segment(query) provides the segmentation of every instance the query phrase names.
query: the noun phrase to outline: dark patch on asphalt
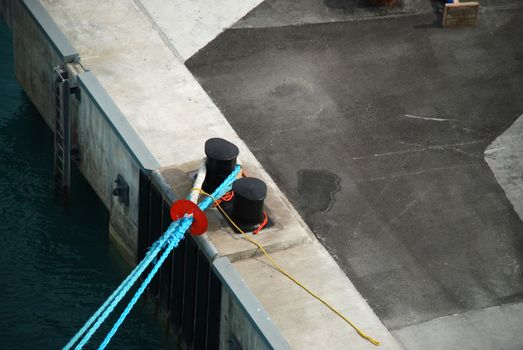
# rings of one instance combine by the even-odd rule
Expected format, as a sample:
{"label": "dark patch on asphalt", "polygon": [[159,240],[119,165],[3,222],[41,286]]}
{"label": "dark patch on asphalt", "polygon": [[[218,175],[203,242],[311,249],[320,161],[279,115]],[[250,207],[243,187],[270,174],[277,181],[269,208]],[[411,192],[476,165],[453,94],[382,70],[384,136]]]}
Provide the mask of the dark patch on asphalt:
{"label": "dark patch on asphalt", "polygon": [[295,94],[299,94],[301,90],[301,89],[300,85],[295,82],[286,82],[279,85],[271,91],[271,94],[280,98],[288,97],[289,96]]}
{"label": "dark patch on asphalt", "polygon": [[303,169],[298,172],[298,182],[297,191],[299,207],[304,212],[306,217],[310,214],[321,212],[328,212],[335,202],[335,193],[340,190],[340,179],[334,174],[323,170]]}

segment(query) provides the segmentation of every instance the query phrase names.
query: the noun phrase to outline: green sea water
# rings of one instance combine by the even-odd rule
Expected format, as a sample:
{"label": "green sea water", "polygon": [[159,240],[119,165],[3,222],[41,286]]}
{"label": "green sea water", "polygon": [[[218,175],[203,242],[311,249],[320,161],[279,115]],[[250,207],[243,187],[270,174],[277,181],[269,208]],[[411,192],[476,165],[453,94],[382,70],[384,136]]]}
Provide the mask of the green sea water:
{"label": "green sea water", "polygon": [[[76,168],[72,167],[72,182],[69,206],[65,207],[55,198],[53,186],[52,152],[53,135],[19,84],[15,80],[13,62],[12,34],[1,18],[0,20],[0,264],[0,349],[59,349],[66,343],[125,277],[129,271],[129,266],[125,263],[108,237],[108,212]],[[165,323],[157,319],[144,303],[138,303],[108,347],[112,349],[174,349],[173,339],[166,334]],[[102,337],[98,336],[88,348],[98,345]],[[107,327],[101,329],[101,336],[109,331]]]}

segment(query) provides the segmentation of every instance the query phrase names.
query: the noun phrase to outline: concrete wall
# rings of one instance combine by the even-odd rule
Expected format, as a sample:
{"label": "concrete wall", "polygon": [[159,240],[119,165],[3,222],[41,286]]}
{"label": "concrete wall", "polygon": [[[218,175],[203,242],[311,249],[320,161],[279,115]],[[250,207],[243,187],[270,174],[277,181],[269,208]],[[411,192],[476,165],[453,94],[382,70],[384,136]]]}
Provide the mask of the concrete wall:
{"label": "concrete wall", "polygon": [[[110,210],[110,236],[117,241],[122,249],[127,260],[134,262],[136,258],[138,223],[138,196],[140,167],[133,158],[120,139],[119,135],[111,126],[103,106],[97,104],[92,92],[97,89],[102,89],[88,72],[82,73],[78,76],[81,100],[77,103],[78,109],[73,121],[73,134],[80,152],[80,160],[77,165],[92,187],[104,204]],[[117,197],[112,195],[114,184],[118,174],[122,175],[129,186],[129,206],[119,202]]]}
{"label": "concrete wall", "polygon": [[243,349],[253,349],[264,350],[272,349],[263,340],[260,335],[250,322],[245,319],[245,314],[238,304],[227,290],[227,288],[222,288],[222,302],[221,307],[223,311],[220,326],[220,349],[228,349],[235,348],[235,343]]}
{"label": "concrete wall", "polygon": [[39,24],[30,14],[22,2],[18,1],[10,1],[8,7],[11,11],[11,21],[14,38],[15,75],[18,80],[40,113],[51,129],[54,129],[54,116],[55,104],[54,102],[53,67],[63,65],[66,59],[70,61],[75,59],[70,57],[64,57],[49,40]]}
{"label": "concrete wall", "polygon": [[5,21],[7,23],[8,27],[12,29],[12,9],[14,1],[10,0],[0,0],[0,14]]}
{"label": "concrete wall", "polygon": [[227,257],[220,257],[213,261],[213,270],[222,281],[221,317],[220,324],[220,349],[236,349],[239,347],[243,349],[255,349],[259,350],[272,349],[284,350],[291,348],[286,339],[283,337],[270,318],[267,312],[250,289],[246,287],[243,279],[230,262]]}
{"label": "concrete wall", "polygon": [[[148,170],[156,169],[158,165],[98,81],[90,72],[86,72],[78,65],[69,63],[78,60],[78,55],[38,1],[27,0],[25,1],[2,1],[2,13],[11,21],[14,39],[15,73],[18,80],[50,128],[54,130],[55,107],[54,76],[53,68],[57,66],[65,67],[68,63],[71,80],[80,87],[80,99],[71,94],[72,143],[79,151],[80,160],[77,164],[80,170],[110,212],[110,236],[115,239],[129,261],[134,263],[136,259],[138,210],[138,185],[140,168]],[[112,194],[114,183],[118,174],[122,175],[129,186],[129,206],[122,205]]]}

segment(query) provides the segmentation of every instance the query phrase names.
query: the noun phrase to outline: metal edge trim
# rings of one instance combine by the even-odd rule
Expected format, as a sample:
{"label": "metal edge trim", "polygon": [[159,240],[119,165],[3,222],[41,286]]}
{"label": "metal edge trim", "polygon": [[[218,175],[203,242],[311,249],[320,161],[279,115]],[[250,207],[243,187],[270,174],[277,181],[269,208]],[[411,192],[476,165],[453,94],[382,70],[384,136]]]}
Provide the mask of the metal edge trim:
{"label": "metal edge trim", "polygon": [[267,345],[274,349],[291,349],[290,345],[272,321],[269,315],[252,291],[247,286],[241,276],[236,270],[230,261],[227,257],[220,257],[214,260],[212,267],[222,282],[249,318],[251,322]]}
{"label": "metal edge trim", "polygon": [[43,6],[39,0],[21,0],[22,4],[30,15],[35,21],[55,49],[60,55],[64,63],[70,63],[75,61],[79,55],[75,49]]}

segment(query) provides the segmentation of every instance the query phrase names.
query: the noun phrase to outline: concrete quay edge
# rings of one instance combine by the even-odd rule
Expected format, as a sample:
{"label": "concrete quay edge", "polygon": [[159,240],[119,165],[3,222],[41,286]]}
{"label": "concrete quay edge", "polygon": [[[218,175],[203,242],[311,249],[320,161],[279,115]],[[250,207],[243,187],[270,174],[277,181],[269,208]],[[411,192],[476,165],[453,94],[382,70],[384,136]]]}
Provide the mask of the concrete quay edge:
{"label": "concrete quay edge", "polygon": [[[280,246],[274,245],[273,251],[283,257],[286,249],[292,247],[316,250],[323,249],[319,243],[315,243],[310,232],[299,216],[279,190],[276,185],[233,130],[207,95],[188,71],[174,56],[168,60],[171,67],[175,66],[176,72],[173,82],[174,86],[180,88],[180,81],[188,90],[182,89],[182,94],[195,93],[193,98],[184,99],[185,95],[176,102],[185,101],[188,113],[200,112],[205,121],[201,126],[192,126],[196,133],[193,144],[187,145],[189,138],[182,138],[174,143],[170,142],[172,136],[176,134],[177,128],[164,130],[166,135],[158,139],[158,129],[151,133],[148,127],[136,115],[140,113],[140,108],[136,108],[133,118],[128,118],[131,110],[139,104],[150,103],[149,96],[143,96],[140,100],[140,94],[144,90],[135,90],[136,85],[132,83],[126,92],[135,93],[132,97],[126,99],[122,95],[122,91],[115,87],[116,82],[120,83],[118,77],[125,78],[124,76],[115,75],[107,71],[108,67],[115,66],[114,62],[115,56],[110,57],[113,62],[99,62],[94,64],[92,68],[93,74],[97,76],[108,95],[114,98],[115,104],[142,140],[162,168],[175,168],[187,171],[191,169],[183,169],[186,164],[197,159],[202,150],[195,151],[194,144],[201,144],[210,136],[215,136],[217,132],[223,132],[221,136],[230,140],[239,146],[245,166],[249,169],[250,174],[256,174],[268,184],[271,198],[274,198],[274,205],[287,210],[294,232],[298,238],[290,245],[283,240],[279,242]],[[255,248],[247,249],[246,244],[242,243],[233,236],[226,236],[231,233],[220,229],[209,233],[210,241],[219,251],[229,249],[229,245],[236,246],[240,244],[245,244],[238,254],[237,249],[228,250],[226,256],[238,260],[238,264],[243,263],[249,263],[256,264],[258,260],[253,256],[257,253]],[[352,285],[346,276],[342,274],[335,280],[319,281],[325,284],[342,285],[356,292],[351,295],[352,301],[359,303],[367,308],[365,313],[371,317],[364,323],[372,324],[384,334],[393,338]],[[65,2],[44,2],[46,7],[60,27],[60,12],[69,6],[74,6]],[[268,290],[273,283],[270,279],[264,284],[256,284],[251,280],[246,280],[249,288],[257,295]],[[180,150],[169,156],[165,156],[165,151],[158,153],[158,149],[174,148],[183,144],[187,144]],[[272,318],[284,319],[285,317],[280,308],[271,308],[270,314]],[[187,122],[193,119],[181,118],[179,125],[183,127],[181,133],[191,130],[191,126],[187,126]],[[82,38],[67,32],[68,28],[72,30],[83,30],[76,28],[67,27],[62,27],[66,38],[70,35],[77,41],[82,41]],[[329,254],[317,254],[322,256],[323,261],[337,265]],[[263,243],[270,247],[271,243],[269,235],[264,237],[260,236],[260,240],[266,240]],[[135,24],[139,22],[140,14],[135,12],[136,18],[127,19]],[[288,337],[300,338],[303,334],[297,333],[287,333]],[[316,319],[317,325],[316,329],[321,329],[324,319]],[[131,74],[128,69],[134,66],[127,60],[126,75]],[[117,58],[121,59],[134,60],[132,54]],[[163,120],[172,119],[172,112],[162,116]],[[322,339],[314,337],[318,343],[309,345],[316,347],[322,343]],[[344,339],[338,345],[342,348],[346,348],[346,341],[350,339]],[[143,34],[149,38],[155,35],[154,30]],[[391,346],[385,348],[399,348],[398,344],[391,340]],[[142,23],[143,27],[138,24],[137,28],[149,28],[146,23]],[[243,270],[244,275],[255,276],[255,274]],[[195,99],[197,104],[204,105],[203,109],[194,106]],[[330,313],[323,316],[329,319],[334,318]],[[164,113],[173,109],[168,108],[158,111]],[[133,12],[133,8],[127,8],[128,14]],[[161,39],[156,38],[155,44],[161,43]],[[287,327],[296,327],[291,323],[287,323]],[[331,329],[332,332],[339,331],[345,327],[338,329]],[[316,260],[308,261],[317,265]],[[125,6],[125,2],[120,2],[120,6]],[[328,298],[329,292],[330,288],[325,292]],[[155,76],[162,75],[160,70]],[[174,94],[181,90],[174,89]],[[290,344],[294,343],[295,339],[291,339]],[[133,77],[139,81],[140,76]],[[146,47],[151,48],[149,41]],[[91,47],[90,50],[96,50],[96,47]],[[179,161],[173,161],[179,156]],[[162,50],[161,45],[156,48]],[[61,9],[55,13],[56,8]],[[186,151],[192,147],[192,151]],[[240,269],[240,274],[244,277]]]}
{"label": "concrete quay edge", "polygon": [[70,63],[75,61],[79,55],[75,48],[70,43],[60,29],[49,15],[39,0],[24,0],[21,2],[28,12],[39,26],[60,55],[65,63]]}

